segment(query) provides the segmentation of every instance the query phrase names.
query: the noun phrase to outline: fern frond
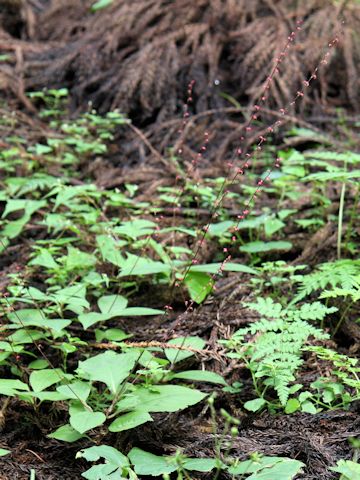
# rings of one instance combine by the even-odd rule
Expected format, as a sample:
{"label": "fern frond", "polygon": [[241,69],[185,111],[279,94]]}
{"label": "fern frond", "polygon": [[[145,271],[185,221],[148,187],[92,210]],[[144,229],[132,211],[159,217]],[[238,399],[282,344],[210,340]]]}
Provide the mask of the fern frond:
{"label": "fern frond", "polygon": [[319,290],[324,290],[329,286],[333,288],[340,287],[343,289],[351,289],[359,284],[358,277],[360,274],[360,260],[350,260],[346,259],[333,262],[324,263],[318,266],[316,271],[308,275],[304,275],[297,281],[300,285],[298,289],[298,293],[292,304],[296,303],[311,294]]}
{"label": "fern frond", "polygon": [[272,298],[268,297],[266,298],[258,297],[256,303],[244,303],[244,305],[251,309],[256,311],[263,316],[273,318],[278,318],[281,314],[283,310],[283,306],[279,303],[275,303]]}
{"label": "fern frond", "polygon": [[327,307],[320,302],[315,302],[313,303],[309,303],[303,304],[299,310],[290,310],[287,312],[288,318],[292,318],[294,320],[300,319],[303,320],[324,320],[325,316],[338,310],[336,307]]}
{"label": "fern frond", "polygon": [[[280,304],[275,302],[270,298],[258,298],[256,302],[245,304],[250,308],[260,312],[263,317],[246,328],[238,330],[233,336],[229,345],[233,348],[239,345],[237,357],[246,359],[255,377],[263,379],[263,384],[272,387],[277,394],[282,405],[286,404],[290,390],[290,383],[295,380],[296,373],[303,363],[302,354],[305,345],[310,337],[318,339],[325,339],[329,336],[321,329],[309,323],[308,320],[321,320],[328,314],[338,310],[334,307],[328,308],[319,301],[303,305],[299,308],[289,306],[285,308]],[[246,341],[246,336],[250,334],[254,337],[250,341]]]}
{"label": "fern frond", "polygon": [[356,288],[346,289],[337,287],[332,290],[326,290],[321,294],[319,298],[332,298],[347,297],[351,297],[352,301],[356,302],[360,300],[360,285],[357,285]]}
{"label": "fern frond", "polygon": [[360,162],[360,155],[353,152],[337,152],[329,151],[325,150],[325,151],[318,150],[316,151],[310,152],[303,154],[307,158],[321,160],[330,161],[345,162],[349,164],[351,163],[355,164]]}

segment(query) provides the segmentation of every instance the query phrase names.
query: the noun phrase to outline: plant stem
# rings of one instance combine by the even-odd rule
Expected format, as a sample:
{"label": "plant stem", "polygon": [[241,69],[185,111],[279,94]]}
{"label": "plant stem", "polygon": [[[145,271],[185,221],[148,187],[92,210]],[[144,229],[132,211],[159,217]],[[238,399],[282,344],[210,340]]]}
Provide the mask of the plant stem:
{"label": "plant stem", "polygon": [[349,303],[345,308],[332,334],[332,337],[334,337],[339,329],[345,317],[345,316],[349,310],[352,306],[352,303],[349,302]]}
{"label": "plant stem", "polygon": [[356,218],[356,212],[360,197],[360,184],[358,184],[357,187],[353,206],[350,213],[350,221],[347,227],[346,235],[345,236],[344,243],[347,245],[349,241],[351,235],[352,227]]}
{"label": "plant stem", "polygon": [[345,193],[346,189],[346,185],[345,180],[342,185],[340,200],[338,219],[338,226],[337,247],[337,255],[338,259],[341,259],[341,247],[342,231],[343,221]]}

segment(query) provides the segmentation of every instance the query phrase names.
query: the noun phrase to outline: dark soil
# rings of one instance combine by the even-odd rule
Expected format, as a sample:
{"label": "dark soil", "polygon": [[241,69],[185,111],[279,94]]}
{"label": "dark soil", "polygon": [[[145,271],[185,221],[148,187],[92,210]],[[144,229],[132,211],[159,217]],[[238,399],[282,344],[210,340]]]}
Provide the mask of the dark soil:
{"label": "dark soil", "polygon": [[[329,473],[328,468],[339,459],[351,458],[352,450],[346,439],[360,436],[360,422],[359,409],[348,412],[336,411],[310,415],[299,414],[274,416],[266,413],[255,416],[248,415],[240,416],[242,422],[239,428],[239,436],[235,439],[230,454],[237,458],[246,459],[248,455],[256,451],[268,455],[284,456],[298,459],[308,465],[304,473],[296,478],[307,480],[334,480],[338,477]],[[36,471],[36,478],[40,480],[71,480],[80,479],[86,463],[81,460],[75,460],[75,454],[81,447],[92,446],[84,442],[76,447],[45,438],[40,426],[36,427],[32,418],[28,425],[21,404],[9,409],[6,415],[13,420],[8,421],[2,433],[2,443],[12,446],[12,456],[0,459],[0,480],[28,480],[32,468]],[[156,414],[152,426],[141,427],[120,438],[113,437],[106,440],[111,444],[127,452],[133,445],[161,454],[173,454],[181,447],[187,456],[212,456],[214,447],[214,437],[207,413],[205,409],[200,411],[189,410],[180,414]],[[221,406],[228,406],[228,398],[217,399]],[[210,479],[212,475],[200,477]]]}

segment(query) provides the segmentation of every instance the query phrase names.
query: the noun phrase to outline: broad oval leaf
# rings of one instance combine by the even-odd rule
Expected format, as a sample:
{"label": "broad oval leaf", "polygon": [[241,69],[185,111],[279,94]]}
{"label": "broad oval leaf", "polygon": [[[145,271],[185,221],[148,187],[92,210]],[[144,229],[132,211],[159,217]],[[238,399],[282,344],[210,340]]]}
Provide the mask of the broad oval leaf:
{"label": "broad oval leaf", "polygon": [[0,448],[0,457],[7,455],[11,453],[11,451],[6,449]]}
{"label": "broad oval leaf", "polygon": [[240,247],[240,250],[247,253],[261,253],[275,250],[288,250],[292,248],[292,243],[285,241],[274,241],[268,242],[257,241],[246,244]]}
{"label": "broad oval leaf", "polygon": [[[128,456],[134,467],[135,472],[139,475],[158,476],[171,473],[177,470],[178,466],[175,457],[171,456],[158,456],[135,447],[129,452]],[[186,470],[203,472],[209,472],[217,466],[217,459],[199,458],[188,458],[184,460],[184,467]]]}
{"label": "broad oval leaf", "polygon": [[84,458],[88,461],[94,462],[99,460],[100,458],[104,458],[108,462],[118,467],[124,467],[129,465],[129,462],[126,456],[113,447],[106,445],[101,445],[97,446],[92,446],[92,447],[80,450],[76,455],[76,458]]}
{"label": "broad oval leaf", "polygon": [[59,369],[44,369],[42,370],[36,370],[31,373],[29,378],[29,382],[34,392],[40,392],[44,390],[53,384],[58,383],[64,379],[64,373]]}
{"label": "broad oval leaf", "polygon": [[135,447],[136,448],[132,448],[128,455],[131,462],[134,466],[135,474],[140,475],[159,476],[165,474],[169,474],[177,470],[177,466],[172,457],[166,457],[158,456]]}
{"label": "broad oval leaf", "polygon": [[[167,344],[176,345],[182,347],[189,347],[196,350],[202,350],[206,343],[202,338],[195,336],[191,336],[187,337],[180,337],[170,340]],[[181,361],[194,355],[194,352],[178,349],[174,349],[168,348],[170,349],[165,349],[165,354],[168,360],[172,363],[176,363]]]}
{"label": "broad oval leaf", "polygon": [[115,393],[123,381],[127,378],[140,355],[136,352],[131,352],[122,354],[118,354],[112,351],[107,351],[107,352],[97,355],[79,363],[78,371],[79,375],[93,381],[99,381],[105,383],[113,394]]}
{"label": "broad oval leaf", "polygon": [[83,437],[84,435],[75,430],[71,425],[67,424],[60,427],[52,433],[46,436],[49,438],[52,438],[63,441],[71,443],[76,441]]}
{"label": "broad oval leaf", "polygon": [[282,458],[280,462],[276,463],[272,468],[266,468],[259,472],[253,474],[246,480],[292,480],[296,475],[300,473],[304,464],[298,460],[294,460],[286,458]]}
{"label": "broad oval leaf", "polygon": [[118,295],[108,295],[100,297],[97,303],[102,314],[111,316],[111,317],[119,315],[126,307],[129,301],[125,297]]}
{"label": "broad oval leaf", "polygon": [[150,388],[139,387],[131,394],[130,399],[125,398],[118,403],[119,410],[120,409],[127,404],[131,406],[131,400],[135,407],[134,410],[145,412],[173,412],[184,409],[197,403],[203,400],[207,395],[197,390],[183,386],[173,385],[157,385]]}
{"label": "broad oval leaf", "polygon": [[214,284],[214,280],[206,273],[192,271],[190,270],[185,277],[184,282],[189,292],[191,299],[198,304],[202,303],[212,290]]}
{"label": "broad oval leaf", "polygon": [[117,418],[111,423],[109,427],[109,431],[114,432],[118,432],[128,430],[136,427],[145,423],[149,421],[153,421],[152,417],[148,412],[140,411],[132,411],[134,412],[129,412]]}
{"label": "broad oval leaf", "polygon": [[214,372],[202,370],[190,370],[188,371],[180,372],[173,375],[172,374],[172,378],[182,379],[187,380],[217,384],[226,386],[227,384],[225,380],[224,380],[222,376]]}
{"label": "broad oval leaf", "polygon": [[83,405],[79,402],[75,402],[69,407],[70,420],[70,424],[78,433],[82,434],[96,427],[102,425],[106,421],[106,417],[104,413],[100,412],[94,412],[86,410]]}
{"label": "broad oval leaf", "polygon": [[91,390],[90,385],[85,382],[77,381],[66,385],[62,385],[56,388],[59,393],[63,394],[65,398],[70,399],[80,399],[85,402],[89,395]]}
{"label": "broad oval leaf", "polygon": [[234,272],[238,272],[251,274],[258,275],[258,271],[255,269],[243,264],[231,262],[227,262],[223,264],[221,263],[204,264],[200,265],[195,265],[190,267],[190,272],[203,272],[211,274],[215,274],[220,271],[221,268],[224,271]]}
{"label": "broad oval leaf", "polygon": [[245,409],[249,411],[256,412],[262,408],[266,403],[266,401],[262,398],[259,398],[245,402],[244,407]]}

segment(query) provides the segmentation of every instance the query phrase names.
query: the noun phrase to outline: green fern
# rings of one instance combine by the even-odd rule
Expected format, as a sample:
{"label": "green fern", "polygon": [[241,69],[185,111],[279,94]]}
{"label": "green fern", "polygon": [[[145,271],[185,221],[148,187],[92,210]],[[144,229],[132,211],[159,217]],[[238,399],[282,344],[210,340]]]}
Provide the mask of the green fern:
{"label": "green fern", "polygon": [[315,353],[318,358],[332,363],[335,368],[331,373],[339,379],[343,385],[353,389],[353,400],[360,398],[360,369],[359,360],[339,353],[331,349],[320,346],[307,346],[303,350]]}
{"label": "green fern", "polygon": [[326,290],[321,294],[319,298],[333,298],[346,297],[350,297],[352,302],[356,302],[360,300],[360,283],[357,285],[353,287],[355,288],[348,288],[348,289],[336,287],[331,290]]}
{"label": "green fern", "polygon": [[324,263],[318,266],[314,272],[308,275],[299,276],[298,281],[299,285],[298,292],[296,296],[290,304],[294,304],[311,294],[319,290],[324,290],[329,287],[335,288],[338,287],[347,290],[355,288],[359,285],[360,265],[360,260],[353,260],[346,259],[333,262]]}
{"label": "green fern", "polygon": [[328,308],[319,302],[303,305],[299,308],[291,307],[284,308],[280,303],[276,303],[270,298],[258,298],[256,302],[244,304],[248,307],[259,312],[262,316],[259,320],[247,327],[236,331],[227,346],[237,353],[230,353],[229,356],[244,359],[251,372],[256,383],[258,378],[263,385],[262,396],[268,387],[272,387],[276,392],[282,406],[286,405],[290,391],[290,383],[296,380],[295,374],[302,365],[302,350],[309,338],[324,339],[329,337],[322,330],[310,324],[307,320],[323,320],[324,316],[338,310],[334,307]]}
{"label": "green fern", "polygon": [[[318,151],[309,152],[304,154],[304,158],[313,160],[314,159],[327,161],[345,162],[348,164],[355,164],[360,163],[360,155],[353,152],[347,151],[349,152],[343,152],[339,153],[339,152],[326,151],[316,150]],[[329,165],[327,162],[325,165]]]}

